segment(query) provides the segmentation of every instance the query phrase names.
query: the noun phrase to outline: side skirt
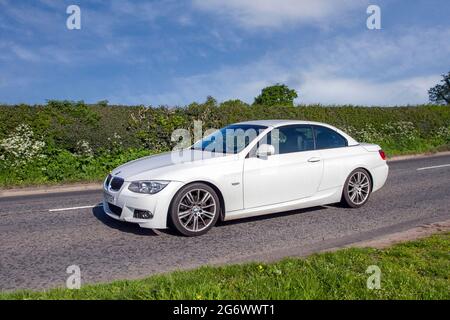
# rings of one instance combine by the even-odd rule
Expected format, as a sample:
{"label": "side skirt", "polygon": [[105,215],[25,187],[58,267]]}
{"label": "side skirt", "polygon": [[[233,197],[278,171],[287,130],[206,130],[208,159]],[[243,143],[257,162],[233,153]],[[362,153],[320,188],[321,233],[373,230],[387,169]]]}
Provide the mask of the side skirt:
{"label": "side skirt", "polygon": [[321,191],[313,197],[309,197],[287,202],[274,204],[266,206],[244,209],[225,213],[224,221],[226,221],[275,213],[318,206],[325,205],[338,202],[341,200],[342,190],[342,186],[335,188]]}

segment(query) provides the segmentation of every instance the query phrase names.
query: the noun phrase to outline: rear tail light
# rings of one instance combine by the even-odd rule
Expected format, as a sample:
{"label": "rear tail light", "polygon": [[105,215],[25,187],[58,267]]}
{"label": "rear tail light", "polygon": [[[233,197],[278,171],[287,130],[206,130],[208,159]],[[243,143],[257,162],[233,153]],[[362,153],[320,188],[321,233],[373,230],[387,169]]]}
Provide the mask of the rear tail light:
{"label": "rear tail light", "polygon": [[380,149],[379,152],[380,155],[383,160],[386,160],[386,155],[384,151]]}

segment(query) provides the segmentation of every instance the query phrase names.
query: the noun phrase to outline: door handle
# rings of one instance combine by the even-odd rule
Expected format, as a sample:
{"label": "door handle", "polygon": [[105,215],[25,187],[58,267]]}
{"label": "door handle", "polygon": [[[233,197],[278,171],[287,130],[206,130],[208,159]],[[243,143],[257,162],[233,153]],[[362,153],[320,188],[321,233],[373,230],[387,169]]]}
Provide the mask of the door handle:
{"label": "door handle", "polygon": [[312,162],[312,163],[321,161],[322,160],[318,157],[313,157],[309,159],[308,158],[308,162]]}

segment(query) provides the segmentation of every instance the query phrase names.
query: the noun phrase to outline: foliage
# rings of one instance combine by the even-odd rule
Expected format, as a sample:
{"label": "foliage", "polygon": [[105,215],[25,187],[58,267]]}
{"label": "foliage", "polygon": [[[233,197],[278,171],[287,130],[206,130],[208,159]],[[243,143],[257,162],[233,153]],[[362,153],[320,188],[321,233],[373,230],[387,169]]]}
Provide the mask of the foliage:
{"label": "foliage", "polygon": [[41,151],[45,146],[45,142],[36,140],[33,132],[29,126],[25,124],[21,124],[13,130],[13,132],[0,142],[0,147],[3,151],[0,155],[0,160],[5,161],[10,161],[11,165],[15,167],[27,163],[40,156],[42,156]]}
{"label": "foliage", "polygon": [[[362,249],[346,249],[333,252],[316,254],[304,259],[289,258],[275,263],[254,263],[216,267],[204,267],[188,271],[179,271],[138,280],[117,281],[107,284],[84,285],[79,290],[55,289],[41,292],[21,291],[0,294],[0,299],[177,299],[237,299],[260,300],[286,299],[432,299],[450,300],[450,280],[448,270],[450,270],[450,234],[447,233],[398,245],[382,250],[366,248]],[[371,289],[366,288],[369,275],[366,271],[370,265],[379,266],[381,273],[380,289]]]}
{"label": "foliage", "polygon": [[255,104],[263,105],[268,106],[294,106],[294,99],[298,97],[297,92],[293,89],[289,89],[286,85],[282,84],[275,84],[277,85],[270,86],[262,89],[261,94],[255,98],[254,103]]}
{"label": "foliage", "polygon": [[31,184],[46,184],[60,182],[97,181],[102,179],[114,168],[126,162],[145,156],[151,155],[153,151],[143,150],[129,149],[123,152],[117,153],[102,152],[95,155],[81,155],[72,153],[66,150],[54,149],[46,149],[43,157],[37,158],[32,161],[14,167],[11,162],[5,161],[0,162],[0,186],[9,187],[16,185]]}
{"label": "foliage", "polygon": [[450,71],[446,74],[442,75],[443,79],[440,81],[444,84],[438,84],[434,87],[429,90],[428,92],[430,101],[437,104],[445,104],[450,105]]}
{"label": "foliage", "polygon": [[450,107],[431,105],[385,108],[374,107],[302,105],[296,107],[284,106],[249,105],[239,100],[230,100],[219,104],[212,96],[202,103],[193,103],[183,108],[132,106],[111,106],[103,102],[93,105],[87,105],[82,102],[50,101],[45,105],[29,106],[25,105],[9,106],[0,106],[0,186],[7,187],[18,185],[41,183],[53,183],[65,181],[100,180],[115,166],[143,155],[171,150],[176,142],[171,140],[172,132],[176,129],[187,129],[193,132],[194,122],[200,120],[203,132],[212,128],[219,128],[231,123],[260,119],[295,119],[316,121],[329,123],[347,132],[359,141],[380,144],[389,155],[426,152],[450,147]]}

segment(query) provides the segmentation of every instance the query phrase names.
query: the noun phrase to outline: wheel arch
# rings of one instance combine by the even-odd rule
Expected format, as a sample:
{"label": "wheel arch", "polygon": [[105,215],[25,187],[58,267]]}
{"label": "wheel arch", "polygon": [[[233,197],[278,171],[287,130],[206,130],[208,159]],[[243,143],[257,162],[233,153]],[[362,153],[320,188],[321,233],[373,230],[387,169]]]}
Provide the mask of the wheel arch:
{"label": "wheel arch", "polygon": [[374,182],[373,178],[373,174],[372,173],[368,167],[363,165],[359,165],[357,166],[356,166],[352,169],[349,172],[345,178],[344,183],[342,186],[342,192],[343,192],[345,185],[345,181],[348,179],[352,172],[353,172],[358,169],[361,169],[367,172],[368,173],[371,184],[371,193],[372,191]]}
{"label": "wheel arch", "polygon": [[176,194],[184,187],[188,186],[195,183],[202,183],[209,186],[210,187],[215,191],[218,197],[220,202],[220,206],[221,210],[219,218],[220,221],[223,221],[225,217],[225,203],[223,195],[220,189],[213,183],[209,181],[203,180],[199,179],[201,180],[194,180],[182,185],[175,193],[171,200],[169,207],[168,206],[167,219],[166,223],[168,227],[171,223],[170,218],[170,214],[169,214]]}
{"label": "wheel arch", "polygon": [[[346,207],[354,208],[358,208],[367,202],[368,199],[373,189],[373,175],[371,171],[365,166],[356,166],[349,172],[347,176],[341,192],[341,198],[340,203]],[[358,204],[350,203],[353,200],[350,200],[348,194],[347,196],[346,186],[349,179],[355,172],[356,171],[362,171],[366,172],[370,183],[369,188],[370,186],[370,189],[368,194],[364,202]]]}

